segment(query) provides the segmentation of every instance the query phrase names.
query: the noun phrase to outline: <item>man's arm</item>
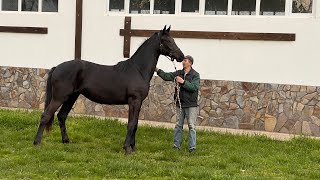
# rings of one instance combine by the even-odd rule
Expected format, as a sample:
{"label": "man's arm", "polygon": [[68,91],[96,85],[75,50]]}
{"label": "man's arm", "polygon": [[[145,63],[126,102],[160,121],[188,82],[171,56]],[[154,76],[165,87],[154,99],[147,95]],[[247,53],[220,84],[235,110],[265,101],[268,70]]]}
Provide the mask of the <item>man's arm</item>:
{"label": "man's arm", "polygon": [[173,81],[175,77],[176,72],[164,72],[163,70],[159,69],[156,68],[157,75],[163,79],[163,80],[168,81]]}

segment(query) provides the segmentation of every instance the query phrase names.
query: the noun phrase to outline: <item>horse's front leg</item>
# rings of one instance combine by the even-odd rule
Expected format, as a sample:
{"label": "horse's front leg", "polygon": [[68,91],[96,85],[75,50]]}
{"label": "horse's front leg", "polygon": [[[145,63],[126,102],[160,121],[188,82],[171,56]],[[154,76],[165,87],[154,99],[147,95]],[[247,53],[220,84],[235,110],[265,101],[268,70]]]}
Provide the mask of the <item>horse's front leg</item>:
{"label": "horse's front leg", "polygon": [[[139,114],[141,108],[142,100],[137,98],[130,98],[129,101],[129,115],[127,129],[127,133],[123,148],[124,148],[126,154],[130,154],[130,153],[135,151],[136,150],[135,143],[135,135],[137,130]],[[132,151],[130,151],[130,146],[131,148]]]}

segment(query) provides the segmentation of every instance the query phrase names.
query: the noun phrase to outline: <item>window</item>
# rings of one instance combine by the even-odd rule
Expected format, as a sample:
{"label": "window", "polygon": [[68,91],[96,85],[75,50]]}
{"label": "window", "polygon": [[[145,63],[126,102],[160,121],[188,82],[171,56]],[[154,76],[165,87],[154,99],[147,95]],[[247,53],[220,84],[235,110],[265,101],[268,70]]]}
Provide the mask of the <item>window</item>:
{"label": "window", "polygon": [[149,14],[150,12],[150,0],[130,0],[130,2],[129,13],[134,14]]}
{"label": "window", "polygon": [[38,0],[23,0],[22,2],[22,6],[21,10],[24,11],[36,11],[37,13],[38,9]]}
{"label": "window", "polygon": [[292,13],[312,13],[312,11],[313,1],[311,0],[292,0]]}
{"label": "window", "polygon": [[285,0],[261,0],[260,5],[260,15],[285,15]]}
{"label": "window", "polygon": [[[106,0],[107,4],[107,12],[112,12],[124,14],[172,14],[183,15],[187,14],[206,15],[244,15],[251,16],[249,15],[262,16],[291,16],[295,14],[307,16],[313,15],[314,7],[314,0]],[[3,0],[3,9],[14,11],[17,11],[17,3],[23,2],[23,11],[36,11],[36,9],[31,8],[31,5],[28,5],[27,2],[36,4],[38,1],[41,7],[41,1],[43,2],[42,11],[47,11],[43,9],[51,4],[57,12],[58,0]]]}
{"label": "window", "polygon": [[199,13],[199,0],[182,0],[181,12],[188,12]]}
{"label": "window", "polygon": [[227,15],[228,9],[228,0],[206,0],[205,7],[205,14],[208,15]]}
{"label": "window", "polygon": [[232,15],[254,15],[257,13],[255,12],[256,6],[256,0],[233,0],[232,3]]}
{"label": "window", "polygon": [[2,0],[2,10],[5,11],[18,11],[18,0]]}
{"label": "window", "polygon": [[154,0],[154,12],[152,13],[157,14],[174,14],[175,12],[175,0]]}
{"label": "window", "polygon": [[122,0],[110,0],[109,3],[109,11],[112,12],[123,12],[124,10],[124,0],[120,1]]}
{"label": "window", "polygon": [[58,12],[58,0],[43,0],[42,5],[42,12]]}

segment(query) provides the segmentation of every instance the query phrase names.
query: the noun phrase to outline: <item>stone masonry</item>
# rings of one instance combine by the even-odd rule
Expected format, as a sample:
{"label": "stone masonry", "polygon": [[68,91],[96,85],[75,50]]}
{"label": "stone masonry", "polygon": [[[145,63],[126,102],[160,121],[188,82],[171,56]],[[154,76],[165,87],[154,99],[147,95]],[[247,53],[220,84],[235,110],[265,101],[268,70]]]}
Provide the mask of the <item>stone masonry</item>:
{"label": "stone masonry", "polygon": [[[320,136],[320,87],[293,85],[258,83],[229,81],[211,80],[201,80],[201,86],[199,96],[199,113],[197,124],[203,126],[210,126],[240,129],[245,129],[297,134],[302,134],[316,136]],[[35,109],[43,109],[44,107],[46,80],[48,70],[43,69],[8,67],[0,67],[0,107]],[[144,100],[140,114],[140,119],[164,122],[175,122],[175,107],[173,99],[174,86],[173,82],[166,82],[155,76],[151,81],[150,91],[148,97]],[[128,105],[100,105],[80,96],[75,104],[71,113],[126,118],[128,115]]]}

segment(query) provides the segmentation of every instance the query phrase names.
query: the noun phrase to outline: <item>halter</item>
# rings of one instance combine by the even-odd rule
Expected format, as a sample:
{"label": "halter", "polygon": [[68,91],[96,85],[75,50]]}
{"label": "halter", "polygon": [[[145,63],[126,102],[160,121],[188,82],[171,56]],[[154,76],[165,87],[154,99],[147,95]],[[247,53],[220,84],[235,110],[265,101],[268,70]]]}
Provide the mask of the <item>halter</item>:
{"label": "halter", "polygon": [[[176,49],[170,52],[169,53],[169,57],[165,55],[164,56],[171,60],[173,63],[174,59],[174,58],[171,57],[173,53],[177,52],[177,51],[181,49],[178,47]],[[163,55],[163,53],[162,49],[163,45],[161,42],[160,32],[159,34],[158,32],[159,45],[160,53],[162,53]]]}

